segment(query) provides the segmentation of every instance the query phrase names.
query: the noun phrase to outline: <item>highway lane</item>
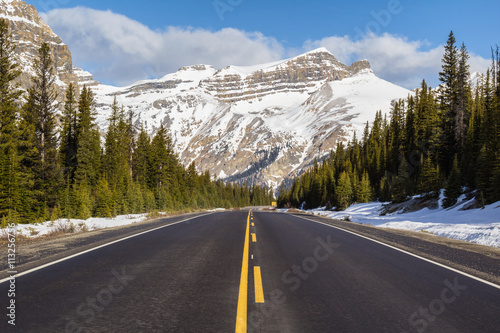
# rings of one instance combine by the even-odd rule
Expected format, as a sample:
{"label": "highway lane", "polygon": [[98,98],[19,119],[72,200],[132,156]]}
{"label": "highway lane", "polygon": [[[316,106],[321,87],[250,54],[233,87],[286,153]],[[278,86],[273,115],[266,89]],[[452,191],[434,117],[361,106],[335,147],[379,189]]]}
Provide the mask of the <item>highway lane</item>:
{"label": "highway lane", "polygon": [[[235,332],[241,290],[243,255],[248,222],[248,252],[246,296],[241,302],[245,303],[246,331],[251,332],[497,332],[500,327],[500,290],[441,267],[355,235],[291,215],[256,211],[236,211],[211,214],[125,240],[17,278],[16,283],[16,328],[8,326],[5,314],[0,327],[3,332]],[[7,283],[0,284],[1,308],[6,310]],[[263,304],[256,293],[261,286],[263,293]]]}
{"label": "highway lane", "polygon": [[[141,235],[82,255],[18,278],[16,301],[17,309],[16,328],[7,327],[9,332],[210,332],[229,332],[234,330],[244,234],[247,212],[216,213]],[[2,283],[0,290],[3,301],[7,286]],[[2,327],[6,327],[6,320],[2,320]],[[1,309],[7,309],[4,302]]]}
{"label": "highway lane", "polygon": [[254,230],[258,239],[251,252],[261,269],[266,299],[266,304],[254,304],[249,310],[249,331],[262,332],[500,332],[500,290],[457,273],[347,232],[285,214],[270,214],[254,212]]}

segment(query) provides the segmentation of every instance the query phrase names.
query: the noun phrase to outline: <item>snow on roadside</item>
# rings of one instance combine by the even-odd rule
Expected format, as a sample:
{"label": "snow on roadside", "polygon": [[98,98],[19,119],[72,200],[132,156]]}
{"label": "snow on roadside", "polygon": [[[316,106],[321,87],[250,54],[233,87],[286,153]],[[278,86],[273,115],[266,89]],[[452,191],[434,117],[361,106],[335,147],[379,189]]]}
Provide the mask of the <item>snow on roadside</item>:
{"label": "snow on roadside", "polygon": [[[29,238],[35,238],[54,233],[76,233],[127,225],[144,221],[148,218],[149,214],[145,213],[146,214],[132,214],[117,216],[113,218],[90,218],[86,220],[80,219],[60,219],[53,221],[49,221],[41,223],[31,224],[17,224],[17,235]],[[217,209],[207,210],[209,212],[225,211],[225,208],[215,208]],[[6,229],[0,229],[0,238],[7,232]],[[166,213],[158,213],[162,215]]]}
{"label": "snow on roadside", "polygon": [[81,232],[126,225],[144,221],[148,216],[148,214],[131,214],[114,217],[116,218],[90,218],[86,220],[76,219],[62,219],[34,224],[17,224],[17,235],[26,237],[34,238],[58,232],[71,233]]}
{"label": "snow on roadside", "polygon": [[356,223],[368,224],[384,228],[402,229],[416,231],[427,231],[436,235],[491,246],[500,247],[500,201],[480,209],[459,210],[470,202],[464,200],[461,204],[449,209],[445,209],[441,207],[432,210],[427,208],[414,212],[408,213],[400,213],[396,212],[382,216],[380,214],[383,209],[383,203],[375,202],[353,205],[344,211],[325,211],[321,209],[316,209],[309,212],[328,217],[342,220],[347,219]]}

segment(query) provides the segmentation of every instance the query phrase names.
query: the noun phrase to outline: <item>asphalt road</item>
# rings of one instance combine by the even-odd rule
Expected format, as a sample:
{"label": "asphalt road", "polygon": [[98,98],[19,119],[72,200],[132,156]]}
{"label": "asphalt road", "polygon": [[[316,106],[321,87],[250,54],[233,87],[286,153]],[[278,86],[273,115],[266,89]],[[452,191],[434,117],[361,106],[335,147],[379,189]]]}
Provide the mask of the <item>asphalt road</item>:
{"label": "asphalt road", "polygon": [[[1,332],[235,332],[238,320],[250,332],[500,332],[500,289],[364,238],[292,215],[257,211],[236,211],[215,213],[146,233],[95,250],[16,278],[15,297],[7,297],[11,285],[7,282],[0,284]],[[15,300],[15,326],[8,324],[8,302],[11,298]]]}

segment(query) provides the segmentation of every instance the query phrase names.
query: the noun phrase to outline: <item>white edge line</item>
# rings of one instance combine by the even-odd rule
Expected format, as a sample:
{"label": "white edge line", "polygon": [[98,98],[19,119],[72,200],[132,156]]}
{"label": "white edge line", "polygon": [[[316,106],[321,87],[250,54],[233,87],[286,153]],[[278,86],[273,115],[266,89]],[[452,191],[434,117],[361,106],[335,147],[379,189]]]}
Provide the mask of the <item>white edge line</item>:
{"label": "white edge line", "polygon": [[[188,221],[197,218],[213,214],[213,212],[193,217],[176,222],[145,231],[116,240],[93,248],[85,250],[69,256],[57,260],[22,272],[14,275],[17,278],[53,265],[73,258],[95,250],[117,243],[137,236],[168,227]],[[8,281],[12,278],[8,277],[0,280],[0,284]]]}
{"label": "white edge line", "polygon": [[340,230],[366,239],[385,246],[417,258],[428,262],[433,264],[460,274],[475,280],[491,286],[495,288],[500,289],[500,285],[491,282],[459,270],[440,263],[432,260],[404,250],[396,247],[377,240],[371,238],[345,229],[322,222],[314,220],[297,215],[292,215],[302,219],[306,220],[320,224]]}

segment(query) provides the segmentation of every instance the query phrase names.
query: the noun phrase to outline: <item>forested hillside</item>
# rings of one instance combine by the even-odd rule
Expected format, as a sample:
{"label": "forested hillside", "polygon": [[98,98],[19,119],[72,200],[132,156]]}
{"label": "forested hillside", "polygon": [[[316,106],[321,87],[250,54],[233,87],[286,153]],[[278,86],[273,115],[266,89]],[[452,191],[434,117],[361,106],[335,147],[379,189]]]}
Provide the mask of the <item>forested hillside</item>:
{"label": "forested hillside", "polygon": [[40,48],[34,67],[30,88],[25,92],[15,83],[20,74],[19,65],[16,59],[14,42],[8,28],[8,22],[2,19],[0,23],[0,218],[4,225],[8,220],[29,223],[64,217],[70,218],[107,217],[123,214],[153,211],[170,211],[271,204],[272,191],[259,188],[227,184],[221,181],[213,181],[209,173],[198,174],[193,163],[186,169],[179,161],[168,133],[163,127],[151,138],[143,128],[136,129],[133,125],[131,119],[116,102],[113,106],[104,140],[95,121],[95,101],[91,89],[85,87],[80,91],[71,84],[67,87],[63,116],[57,116],[57,108],[54,66],[49,47],[45,42]]}
{"label": "forested hillside", "polygon": [[500,200],[500,60],[498,47],[492,51],[492,65],[482,79],[470,83],[469,56],[464,43],[458,48],[452,31],[446,44],[439,76],[441,84],[437,89],[430,89],[424,80],[415,94],[394,104],[390,116],[384,116],[379,112],[370,127],[367,122],[362,139],[354,136],[347,146],[341,143],[321,164],[316,161],[313,167],[293,182],[289,189],[282,188],[278,200],[280,206],[312,208],[323,206],[345,209],[351,204],[374,200],[400,202],[415,194],[425,194],[430,197],[437,197],[440,189],[445,188],[445,208],[454,205],[458,197],[465,192],[475,194],[479,204],[483,205]]}

